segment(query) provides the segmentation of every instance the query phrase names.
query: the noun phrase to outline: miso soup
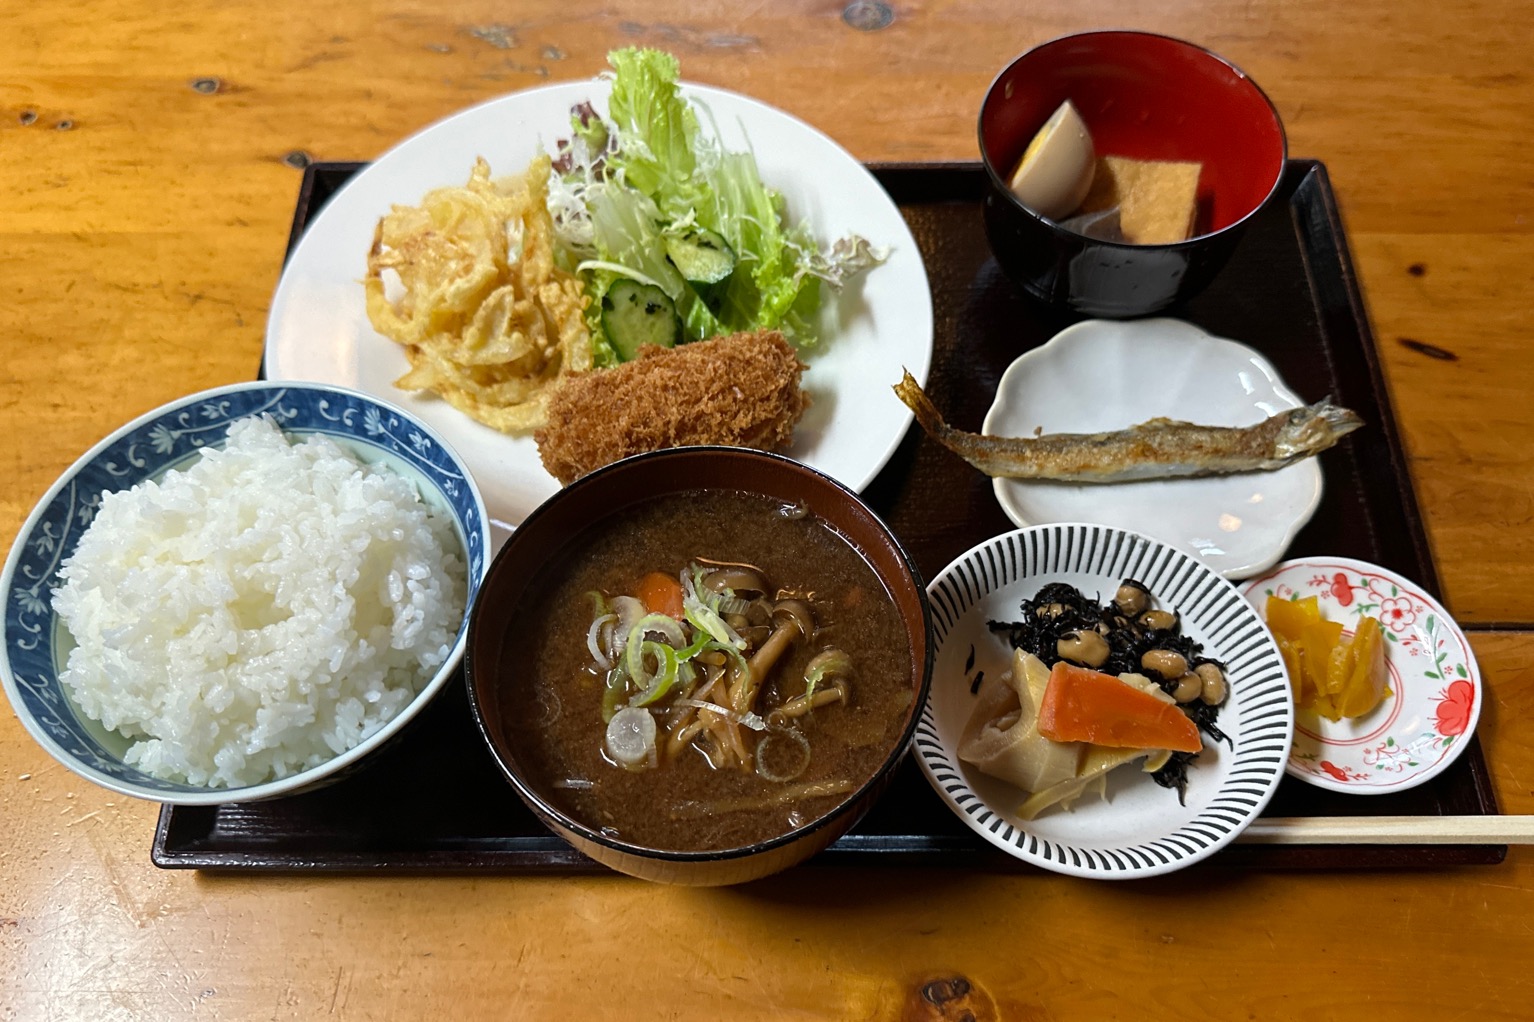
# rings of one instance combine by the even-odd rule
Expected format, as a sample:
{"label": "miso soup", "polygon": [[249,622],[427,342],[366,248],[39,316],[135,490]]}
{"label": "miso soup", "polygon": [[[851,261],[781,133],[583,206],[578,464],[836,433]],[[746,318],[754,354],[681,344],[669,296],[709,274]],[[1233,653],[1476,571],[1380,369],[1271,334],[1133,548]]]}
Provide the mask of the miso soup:
{"label": "miso soup", "polygon": [[531,585],[502,655],[517,659],[503,672],[502,719],[529,781],[544,799],[596,831],[638,845],[667,851],[738,848],[782,834],[835,809],[872,777],[903,733],[919,676],[901,619],[885,586],[856,549],[812,512],[750,493],[697,491],[658,497],[622,511],[576,538]]}

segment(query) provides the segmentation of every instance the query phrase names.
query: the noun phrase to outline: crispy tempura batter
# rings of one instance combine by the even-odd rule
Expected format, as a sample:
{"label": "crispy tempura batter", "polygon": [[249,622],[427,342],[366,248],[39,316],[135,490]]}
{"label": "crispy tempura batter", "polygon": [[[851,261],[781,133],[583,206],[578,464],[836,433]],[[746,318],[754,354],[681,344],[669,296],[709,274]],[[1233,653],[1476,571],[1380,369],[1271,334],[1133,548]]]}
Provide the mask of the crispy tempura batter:
{"label": "crispy tempura batter", "polygon": [[[523,174],[492,181],[488,164],[479,159],[466,186],[435,189],[417,207],[397,206],[377,224],[365,282],[368,316],[375,329],[404,346],[412,368],[394,384],[405,390],[430,389],[473,418],[502,431],[522,431],[542,425],[547,388],[561,375],[591,368],[591,344],[583,313],[586,300],[580,280],[553,265],[553,223],[546,206],[550,159],[540,155]],[[397,273],[404,292],[395,302],[385,296],[384,271]]]}
{"label": "crispy tempura batter", "polygon": [[772,450],[786,445],[809,400],[800,388],[800,375],[805,367],[778,331],[762,331],[717,338],[666,349],[644,346],[636,359],[613,368],[567,377],[549,395],[547,425],[534,434],[545,468],[563,484],[628,455],[671,447],[715,444]]}

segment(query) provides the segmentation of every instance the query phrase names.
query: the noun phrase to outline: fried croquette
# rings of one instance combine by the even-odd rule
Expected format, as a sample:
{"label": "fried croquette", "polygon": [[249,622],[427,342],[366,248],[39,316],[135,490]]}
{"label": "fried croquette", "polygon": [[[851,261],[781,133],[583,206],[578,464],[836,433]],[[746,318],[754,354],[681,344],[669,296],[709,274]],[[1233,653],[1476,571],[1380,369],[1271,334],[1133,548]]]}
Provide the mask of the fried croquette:
{"label": "fried croquette", "polygon": [[786,446],[810,399],[799,386],[804,367],[790,344],[776,331],[757,331],[681,345],[672,349],[643,346],[634,360],[609,369],[567,376],[549,394],[547,424],[534,434],[545,469],[565,484],[623,457],[664,448],[699,445],[728,445],[773,450]]}

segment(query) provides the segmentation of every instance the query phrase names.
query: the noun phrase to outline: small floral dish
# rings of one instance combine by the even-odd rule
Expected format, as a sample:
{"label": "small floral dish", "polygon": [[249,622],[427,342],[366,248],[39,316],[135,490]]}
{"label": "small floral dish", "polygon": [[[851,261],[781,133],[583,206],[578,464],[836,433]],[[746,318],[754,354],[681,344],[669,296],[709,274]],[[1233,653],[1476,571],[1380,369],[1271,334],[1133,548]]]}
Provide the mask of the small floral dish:
{"label": "small floral dish", "polygon": [[[490,525],[479,491],[460,458],[428,427],[393,406],[358,392],[316,384],[251,382],[221,387],[177,399],[119,428],[79,458],[43,496],[22,527],[0,576],[5,639],[0,648],[0,683],[23,726],[50,755],[81,777],[122,794],[168,804],[200,805],[261,800],[324,786],[364,765],[409,724],[458,672],[466,641],[468,611],[489,564]],[[60,569],[100,510],[103,494],[123,490],[196,462],[204,448],[223,448],[233,422],[257,415],[269,416],[286,435],[325,435],[364,463],[381,465],[412,483],[423,503],[447,515],[454,524],[467,579],[464,619],[443,662],[394,715],[351,747],[322,762],[265,782],[239,787],[207,786],[160,778],[127,762],[132,739],[83,713],[61,675],[77,645],[53,603],[54,590],[61,584]]]}
{"label": "small floral dish", "polygon": [[[1052,871],[1096,879],[1128,879],[1169,873],[1211,856],[1232,842],[1262,812],[1279,785],[1293,734],[1293,707],[1279,650],[1259,617],[1230,583],[1186,552],[1137,533],[1090,524],[1052,524],[1007,532],[976,546],[943,570],[928,586],[936,648],[930,692],[914,737],[917,760],[939,797],[977,835],[1013,857]],[[1126,577],[1142,582],[1163,608],[1179,613],[1183,632],[1224,664],[1230,691],[1216,722],[1231,744],[1208,741],[1188,772],[1184,797],[1133,768],[1109,773],[1105,797],[1084,798],[1068,811],[1056,808],[1024,821],[1016,811],[1026,796],[1019,789],[959,758],[958,749],[984,675],[996,676],[1010,668],[1012,649],[987,623],[1018,620],[1021,600],[1034,598],[1047,583],[1068,583],[1090,598],[1109,599]]]}
{"label": "small floral dish", "polygon": [[[1063,330],[1047,343],[1018,357],[1003,375],[982,431],[989,435],[1027,437],[1036,431],[1086,433],[1122,429],[1158,416],[1211,425],[1246,426],[1304,404],[1263,356],[1246,345],[1212,335],[1192,324],[1167,317],[1126,322],[1087,320]],[[1060,522],[1089,522],[1141,532],[1177,546],[1229,579],[1246,578],[1275,564],[1318,507],[1323,487],[1321,467],[1313,457],[1272,472],[1108,484],[1091,484],[995,479],[995,494],[1005,513],[1019,526]]]}
{"label": "small floral dish", "polygon": [[1316,595],[1323,619],[1342,623],[1347,637],[1364,617],[1377,617],[1383,625],[1391,695],[1364,717],[1333,722],[1311,711],[1297,710],[1295,739],[1286,770],[1290,775],[1322,788],[1357,794],[1387,794],[1420,785],[1446,770],[1465,748],[1480,716],[1483,686],[1468,639],[1445,610],[1418,585],[1382,567],[1349,558],[1320,556],[1287,561],[1243,586],[1246,597],[1261,613],[1270,595],[1291,600]]}

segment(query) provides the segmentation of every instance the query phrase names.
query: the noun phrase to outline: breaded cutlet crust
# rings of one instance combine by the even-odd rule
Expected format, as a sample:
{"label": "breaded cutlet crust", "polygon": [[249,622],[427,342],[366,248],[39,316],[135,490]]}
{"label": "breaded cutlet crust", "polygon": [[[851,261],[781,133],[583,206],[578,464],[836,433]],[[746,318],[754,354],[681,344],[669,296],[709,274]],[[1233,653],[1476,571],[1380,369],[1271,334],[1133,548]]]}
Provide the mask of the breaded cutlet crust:
{"label": "breaded cutlet crust", "polygon": [[698,445],[728,445],[773,450],[787,445],[810,399],[799,387],[804,368],[792,347],[777,330],[732,335],[666,349],[644,346],[634,360],[608,369],[566,377],[549,393],[547,425],[534,433],[545,469],[565,484],[623,457],[663,448]]}

